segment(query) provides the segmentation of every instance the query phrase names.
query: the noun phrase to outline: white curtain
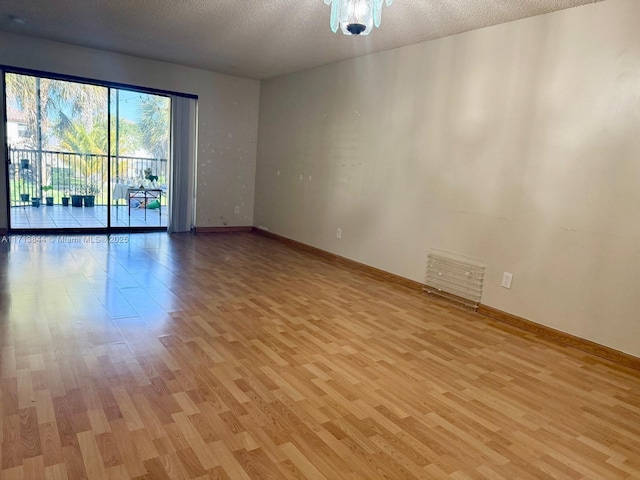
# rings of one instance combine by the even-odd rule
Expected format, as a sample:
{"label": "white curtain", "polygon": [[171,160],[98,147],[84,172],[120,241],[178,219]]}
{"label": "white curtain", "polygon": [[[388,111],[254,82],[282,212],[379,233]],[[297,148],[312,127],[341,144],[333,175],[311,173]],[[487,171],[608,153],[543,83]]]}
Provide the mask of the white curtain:
{"label": "white curtain", "polygon": [[171,99],[171,152],[172,156],[170,164],[171,178],[170,187],[168,221],[167,229],[169,233],[190,231],[194,224],[195,204],[195,177],[196,155],[196,130],[197,106],[196,99],[173,95]]}

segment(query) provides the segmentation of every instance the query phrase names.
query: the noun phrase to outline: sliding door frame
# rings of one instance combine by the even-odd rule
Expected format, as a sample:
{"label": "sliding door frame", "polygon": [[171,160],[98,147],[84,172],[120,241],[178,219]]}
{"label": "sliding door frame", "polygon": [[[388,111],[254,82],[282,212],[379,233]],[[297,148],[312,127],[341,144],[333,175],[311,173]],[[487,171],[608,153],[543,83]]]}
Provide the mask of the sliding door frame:
{"label": "sliding door frame", "polygon": [[[3,131],[2,146],[5,169],[4,173],[6,212],[8,228],[10,233],[36,233],[40,234],[55,233],[102,233],[167,231],[168,226],[150,227],[120,227],[111,225],[111,214],[112,192],[110,187],[111,183],[111,160],[112,156],[111,149],[111,90],[124,90],[146,94],[168,97],[171,102],[171,118],[173,118],[173,96],[197,100],[197,95],[183,93],[122,83],[30,69],[9,66],[0,64],[2,102],[4,115],[2,127]],[[5,82],[6,74],[14,74],[38,77],[52,80],[72,82],[107,88],[107,155],[108,159],[107,180],[109,187],[107,194],[107,226],[98,228],[68,228],[28,229],[12,228],[11,223],[11,207],[9,185],[9,165],[7,127],[6,87]],[[173,163],[172,145],[173,143],[171,127],[170,128],[169,164]],[[168,178],[169,184],[173,184],[172,179]],[[193,166],[195,174],[195,163]]]}

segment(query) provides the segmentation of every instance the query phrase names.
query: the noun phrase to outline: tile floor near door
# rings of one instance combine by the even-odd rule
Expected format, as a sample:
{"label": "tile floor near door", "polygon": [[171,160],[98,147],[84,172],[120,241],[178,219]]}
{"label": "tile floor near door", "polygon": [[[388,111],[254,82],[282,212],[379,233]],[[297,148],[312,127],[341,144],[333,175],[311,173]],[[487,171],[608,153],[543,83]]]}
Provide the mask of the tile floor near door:
{"label": "tile floor near door", "polygon": [[204,235],[147,233],[103,236],[0,236],[0,476],[1,480],[78,479],[373,480],[628,480],[640,478],[640,372],[428,298],[417,291],[387,283],[252,232]]}
{"label": "tile floor near door", "polygon": [[[64,206],[60,205],[34,207],[29,205],[10,208],[11,222],[11,229],[56,229],[105,228],[107,224],[107,206],[81,207]],[[167,227],[167,207],[163,206],[159,209],[132,208],[129,212],[127,205],[111,206],[111,226],[116,227]]]}

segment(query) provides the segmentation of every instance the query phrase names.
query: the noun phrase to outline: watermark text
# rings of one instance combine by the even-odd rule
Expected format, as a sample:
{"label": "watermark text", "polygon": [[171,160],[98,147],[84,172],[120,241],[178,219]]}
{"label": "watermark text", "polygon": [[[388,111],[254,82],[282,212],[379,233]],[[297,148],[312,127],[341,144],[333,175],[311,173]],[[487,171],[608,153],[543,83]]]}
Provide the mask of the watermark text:
{"label": "watermark text", "polygon": [[12,234],[0,236],[0,244],[89,244],[122,244],[129,243],[130,236],[126,235],[37,235],[32,235]]}

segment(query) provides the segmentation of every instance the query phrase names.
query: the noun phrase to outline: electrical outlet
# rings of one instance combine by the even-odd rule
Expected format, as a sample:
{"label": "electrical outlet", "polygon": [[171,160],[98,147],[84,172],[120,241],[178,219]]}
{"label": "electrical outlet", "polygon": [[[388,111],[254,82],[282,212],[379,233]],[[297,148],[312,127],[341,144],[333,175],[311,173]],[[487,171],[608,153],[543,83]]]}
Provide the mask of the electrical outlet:
{"label": "electrical outlet", "polygon": [[504,272],[503,275],[502,282],[501,286],[510,290],[513,277],[513,274],[508,272]]}
{"label": "electrical outlet", "polygon": [[336,238],[338,239],[342,239],[341,238],[342,233],[341,228],[337,228],[336,234]]}
{"label": "electrical outlet", "polygon": [[240,206],[235,206],[235,214],[239,214],[240,212]]}

